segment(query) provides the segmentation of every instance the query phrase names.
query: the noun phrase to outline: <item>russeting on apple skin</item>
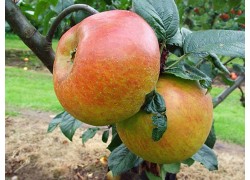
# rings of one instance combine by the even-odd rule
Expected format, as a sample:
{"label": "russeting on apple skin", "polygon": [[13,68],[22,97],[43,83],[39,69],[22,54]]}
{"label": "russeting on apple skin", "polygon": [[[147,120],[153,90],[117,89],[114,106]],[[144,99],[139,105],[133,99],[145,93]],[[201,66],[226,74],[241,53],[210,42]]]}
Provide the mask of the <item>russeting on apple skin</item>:
{"label": "russeting on apple skin", "polygon": [[99,126],[111,124],[127,119],[137,113],[143,104],[145,99],[145,95],[151,92],[155,87],[159,76],[160,66],[160,55],[157,37],[151,27],[138,15],[132,12],[123,10],[112,10],[93,15],[85,19],[67,31],[60,39],[56,52],[53,73],[54,89],[59,101],[66,111],[79,120],[89,124]]}
{"label": "russeting on apple skin", "polygon": [[152,137],[152,131],[154,127],[152,121],[152,114],[148,114],[145,112],[141,111],[129,119],[116,124],[117,131],[122,141],[128,148],[132,152],[143,158],[145,160],[156,163],[162,164],[166,164],[180,162],[190,157],[198,151],[202,146],[207,138],[211,128],[213,119],[213,105],[211,96],[203,89],[199,85],[196,81],[186,80],[169,75],[160,76],[156,89],[163,97],[166,103],[167,129],[159,141],[153,141]]}

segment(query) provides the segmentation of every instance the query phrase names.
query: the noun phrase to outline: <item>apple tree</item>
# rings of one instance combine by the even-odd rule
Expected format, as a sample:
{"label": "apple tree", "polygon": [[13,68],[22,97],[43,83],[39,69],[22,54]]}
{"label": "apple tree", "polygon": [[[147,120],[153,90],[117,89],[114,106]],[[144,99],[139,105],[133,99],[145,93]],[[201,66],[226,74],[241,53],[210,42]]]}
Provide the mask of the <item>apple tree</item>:
{"label": "apple tree", "polygon": [[[244,23],[244,17],[240,11],[243,7],[242,4],[227,0],[228,7],[219,7],[217,1],[187,1],[161,0],[157,1],[147,0],[143,1],[137,0],[108,0],[102,1],[66,0],[68,1],[58,0],[48,1],[40,0],[36,2],[27,0],[20,3],[19,7],[11,0],[5,0],[6,20],[12,29],[37,56],[52,73],[54,64],[55,54],[51,46],[53,36],[59,37],[66,31],[86,17],[95,15],[102,11],[107,11],[115,9],[126,9],[135,13],[140,16],[151,26],[158,41],[159,49],[160,77],[165,76],[173,77],[176,84],[179,81],[183,90],[191,84],[196,83],[206,91],[205,96],[208,94],[212,87],[212,83],[214,79],[219,77],[228,87],[218,96],[213,98],[211,105],[211,109],[216,107],[232,92],[241,85],[245,78],[244,60],[245,56],[245,35],[243,27],[239,25]],[[89,128],[82,133],[82,142],[86,143],[89,139],[93,138],[98,131],[103,130],[102,141],[106,144],[111,137],[111,141],[107,146],[111,153],[108,159],[108,165],[109,175],[114,176],[126,176],[126,173],[134,174],[134,176],[143,179],[175,179],[177,174],[180,170],[181,163],[190,166],[196,161],[204,165],[204,167],[212,171],[218,169],[218,161],[213,149],[216,139],[213,125],[208,125],[206,130],[208,132],[200,147],[187,158],[169,163],[159,163],[146,160],[131,151],[133,144],[133,138],[129,140],[131,145],[127,147],[124,139],[120,136],[119,129],[123,126],[131,126],[129,125],[109,124],[104,130],[98,126]],[[165,95],[156,89],[148,93],[140,110],[147,114],[153,114],[150,118],[152,127],[148,141],[152,141],[152,144],[159,142],[171,127],[169,127],[170,120],[168,114],[168,108],[171,104],[172,99],[165,101]],[[49,123],[48,132],[52,132],[56,127],[60,128],[62,132],[71,142],[75,132],[83,123],[75,118],[65,110],[58,115]],[[231,23],[224,26],[217,26],[217,22],[219,18],[223,20],[222,24],[226,21],[222,14],[233,9],[238,11],[234,15],[235,19]],[[242,95],[241,101],[244,106],[244,93],[241,89]],[[184,98],[194,92],[195,88],[183,97]],[[206,30],[197,31],[197,25]],[[236,59],[242,61],[242,63],[234,63]],[[178,100],[179,105],[186,100]],[[196,112],[191,116],[193,117],[200,113]],[[204,111],[210,109],[207,105]],[[173,147],[176,152],[178,147]],[[127,134],[133,134],[133,130]],[[184,155],[180,151],[178,155]],[[195,15],[191,14],[192,9]],[[75,52],[71,53],[72,58]],[[216,8],[211,11],[211,7]],[[141,124],[141,129],[145,125]],[[143,130],[138,129],[138,133]],[[193,147],[190,142],[189,147]],[[211,23],[207,25],[206,21]],[[197,101],[202,98],[197,98]]]}

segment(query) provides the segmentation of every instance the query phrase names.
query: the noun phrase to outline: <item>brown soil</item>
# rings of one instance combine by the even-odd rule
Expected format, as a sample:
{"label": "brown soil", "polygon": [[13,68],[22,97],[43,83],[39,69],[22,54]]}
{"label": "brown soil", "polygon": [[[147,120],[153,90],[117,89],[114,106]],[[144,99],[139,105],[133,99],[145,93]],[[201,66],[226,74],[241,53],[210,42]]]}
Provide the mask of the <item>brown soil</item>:
{"label": "brown soil", "polygon": [[[101,141],[101,133],[97,134],[94,138],[90,140],[84,145],[82,145],[80,137],[82,132],[88,127],[86,126],[82,127],[76,131],[73,142],[68,141],[60,131],[58,127],[53,133],[47,133],[48,123],[55,114],[23,109],[17,117],[6,117],[5,121],[6,127],[6,132],[5,136],[6,142],[5,173],[6,179],[31,180],[73,179],[77,180],[88,179],[104,179],[107,171],[107,165],[101,163],[100,158],[109,155],[109,151],[106,149],[107,145]],[[219,162],[219,170],[217,171],[210,172],[201,165],[197,163],[190,167],[182,166],[181,172],[177,174],[178,179],[201,179],[240,180],[244,180],[245,164],[244,160],[245,152],[244,147],[239,146],[218,141],[215,147],[215,151],[218,156]]]}

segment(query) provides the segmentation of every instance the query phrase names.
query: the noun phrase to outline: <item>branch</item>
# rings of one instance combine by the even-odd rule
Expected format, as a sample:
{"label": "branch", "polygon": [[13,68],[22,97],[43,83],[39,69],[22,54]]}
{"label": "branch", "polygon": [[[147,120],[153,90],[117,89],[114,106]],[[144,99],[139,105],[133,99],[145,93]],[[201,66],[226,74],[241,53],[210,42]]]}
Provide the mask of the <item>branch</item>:
{"label": "branch", "polygon": [[69,14],[75,11],[82,10],[87,12],[92,15],[98,13],[98,11],[93,8],[92,7],[85,4],[76,4],[72,5],[66,8],[57,16],[50,29],[46,37],[47,39],[51,44],[53,36],[54,35],[57,28],[61,21]]}
{"label": "branch", "polygon": [[47,41],[45,37],[40,34],[34,26],[30,24],[30,23],[17,6],[12,1],[12,0],[5,0],[5,14],[6,20],[14,31],[21,39],[37,56],[49,70],[52,74],[53,70],[53,64],[55,56],[54,52],[51,45],[51,42]]}
{"label": "branch", "polygon": [[239,86],[240,86],[240,85],[243,81],[244,83],[245,77],[244,75],[240,75],[232,86],[228,88],[223,92],[215,98],[214,98],[213,102],[213,106],[214,108],[218,106],[225,98]]}

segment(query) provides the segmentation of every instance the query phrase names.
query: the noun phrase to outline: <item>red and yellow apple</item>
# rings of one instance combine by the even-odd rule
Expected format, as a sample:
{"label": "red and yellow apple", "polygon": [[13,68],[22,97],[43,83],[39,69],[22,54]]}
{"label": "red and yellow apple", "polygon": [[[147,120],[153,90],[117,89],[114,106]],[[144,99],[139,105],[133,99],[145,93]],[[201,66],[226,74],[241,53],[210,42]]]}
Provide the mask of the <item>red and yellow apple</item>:
{"label": "red and yellow apple", "polygon": [[116,124],[118,133],[122,141],[128,148],[132,152],[141,157],[145,160],[159,164],[180,162],[190,157],[198,151],[204,143],[211,129],[213,116],[213,108],[211,96],[207,94],[205,90],[200,87],[196,81],[186,80],[176,77],[168,75],[160,76],[160,77],[156,87],[157,92],[162,95],[166,103],[167,129],[159,141],[153,141],[152,137],[152,131],[154,127],[152,121],[152,114],[148,114],[142,110],[132,117]]}
{"label": "red and yellow apple", "polygon": [[159,76],[160,66],[160,55],[157,37],[151,27],[138,15],[132,12],[123,10],[114,10],[95,14],[85,19],[66,32],[60,39],[56,52],[53,73],[54,88],[59,101],[66,111],[77,119],[89,124],[98,126],[110,124],[127,119],[137,113],[143,104],[145,99],[145,95],[151,92],[155,87]]}

